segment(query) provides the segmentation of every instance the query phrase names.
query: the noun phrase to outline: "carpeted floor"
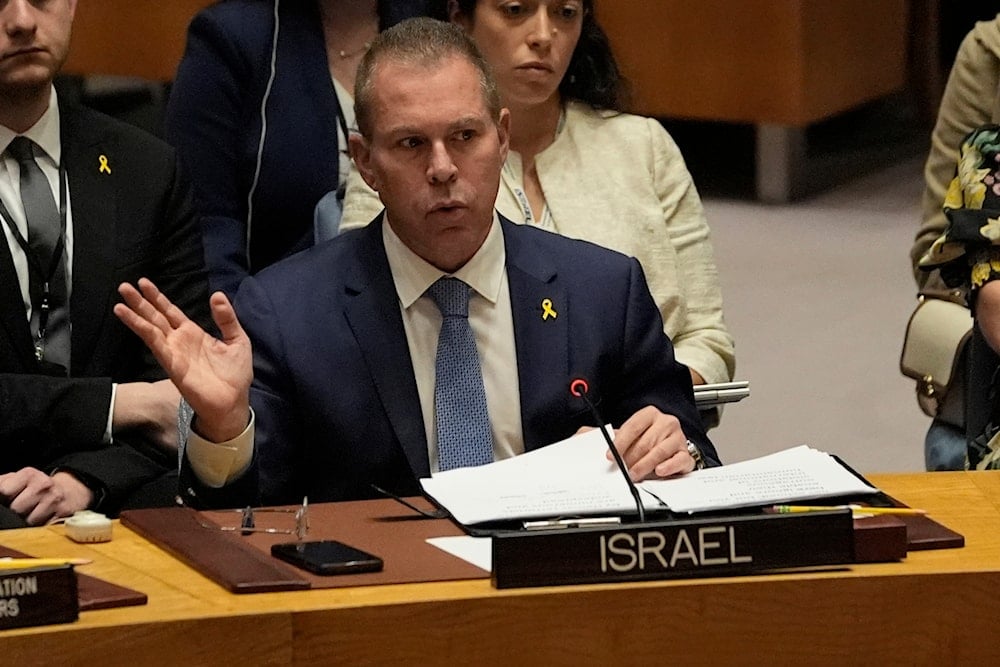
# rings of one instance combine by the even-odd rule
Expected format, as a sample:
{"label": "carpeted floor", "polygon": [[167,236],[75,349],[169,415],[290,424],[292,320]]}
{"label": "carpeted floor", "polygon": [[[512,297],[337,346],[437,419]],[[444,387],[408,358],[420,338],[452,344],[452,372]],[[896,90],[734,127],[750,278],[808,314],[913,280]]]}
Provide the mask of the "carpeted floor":
{"label": "carpeted floor", "polygon": [[915,286],[909,271],[908,253],[918,223],[922,157],[916,157],[834,188],[810,199],[784,206],[766,206],[749,201],[706,198],[705,203],[722,281],[727,322],[737,342],[737,378],[751,380],[751,397],[726,409],[721,426],[710,433],[725,461],[734,462],[804,443],[839,455],[861,472],[917,471],[923,469],[923,435],[929,422],[916,407],[912,383],[898,372],[898,362],[904,328],[915,301]]}

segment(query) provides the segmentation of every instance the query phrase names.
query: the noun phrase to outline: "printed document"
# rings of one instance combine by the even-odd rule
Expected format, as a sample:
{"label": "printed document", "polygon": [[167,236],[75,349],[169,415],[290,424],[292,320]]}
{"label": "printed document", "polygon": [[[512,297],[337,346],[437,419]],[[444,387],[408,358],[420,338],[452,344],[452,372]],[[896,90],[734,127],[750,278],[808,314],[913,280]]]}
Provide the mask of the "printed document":
{"label": "printed document", "polygon": [[[466,525],[513,519],[539,519],[569,516],[636,514],[635,503],[616,464],[606,458],[607,446],[599,430],[594,429],[540,449],[484,466],[449,470],[421,480],[424,492],[448,510],[459,523]],[[878,491],[856,477],[828,454],[803,445],[748,461],[700,470],[676,478],[643,481],[637,485],[646,510],[669,509],[675,512],[697,512],[776,504],[838,496],[871,494]]]}
{"label": "printed document", "polygon": [[755,459],[719,467],[699,470],[680,477],[663,480],[646,480],[640,484],[640,488],[655,495],[674,512],[695,512],[788,503],[805,500],[840,496],[874,494],[878,490],[862,481],[827,453],[803,445]]}
{"label": "printed document", "polygon": [[[448,510],[459,523],[466,525],[508,519],[542,519],[566,515],[615,514],[636,513],[635,503],[623,478],[614,461],[608,461],[605,455],[607,447],[600,430],[594,429],[552,445],[514,457],[483,466],[450,470],[420,481],[425,492]],[[662,509],[660,502],[647,494],[643,502],[648,509]]]}

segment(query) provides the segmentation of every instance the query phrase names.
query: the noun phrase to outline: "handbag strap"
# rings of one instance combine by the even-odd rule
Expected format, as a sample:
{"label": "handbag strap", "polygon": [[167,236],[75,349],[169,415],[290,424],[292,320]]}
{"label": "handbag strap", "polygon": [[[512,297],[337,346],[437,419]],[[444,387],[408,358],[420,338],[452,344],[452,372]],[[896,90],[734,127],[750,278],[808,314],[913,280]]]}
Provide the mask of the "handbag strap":
{"label": "handbag strap", "polygon": [[917,296],[918,300],[922,301],[926,299],[935,299],[949,301],[967,308],[969,307],[966,293],[960,289],[925,287],[918,292]]}

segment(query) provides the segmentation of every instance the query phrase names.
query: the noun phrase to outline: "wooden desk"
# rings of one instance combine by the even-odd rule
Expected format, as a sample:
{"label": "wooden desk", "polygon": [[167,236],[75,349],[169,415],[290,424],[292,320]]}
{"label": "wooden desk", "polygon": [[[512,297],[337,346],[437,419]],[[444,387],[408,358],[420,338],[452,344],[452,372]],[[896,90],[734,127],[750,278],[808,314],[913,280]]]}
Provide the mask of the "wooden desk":
{"label": "wooden desk", "polygon": [[844,570],[696,580],[496,591],[484,580],[233,596],[119,525],[112,544],[76,545],[63,538],[59,527],[7,531],[0,536],[1,543],[40,556],[81,556],[95,559],[80,570],[148,593],[148,606],[85,612],[77,623],[0,632],[0,652],[13,663],[82,664],[131,664],[141,655],[144,662],[179,664],[486,664],[703,664],[914,665],[997,664],[1000,651],[990,624],[1000,613],[1000,477],[999,473],[945,473],[872,476],[872,481],[906,503],[928,509],[940,521],[966,535],[965,549],[914,552],[902,563],[859,565]]}

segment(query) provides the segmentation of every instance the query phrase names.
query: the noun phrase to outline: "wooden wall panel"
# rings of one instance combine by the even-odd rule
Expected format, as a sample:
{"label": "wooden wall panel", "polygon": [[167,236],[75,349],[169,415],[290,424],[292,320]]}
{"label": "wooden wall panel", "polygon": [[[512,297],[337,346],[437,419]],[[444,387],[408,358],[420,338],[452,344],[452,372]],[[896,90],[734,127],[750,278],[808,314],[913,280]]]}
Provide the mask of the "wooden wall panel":
{"label": "wooden wall panel", "polygon": [[187,27],[193,15],[200,9],[210,4],[212,0],[79,0],[77,9],[69,60],[64,69],[64,73],[133,76],[159,81],[172,81],[184,48]]}
{"label": "wooden wall panel", "polygon": [[901,88],[905,83],[907,0],[741,0],[735,3],[730,0],[606,0],[598,6],[598,18],[607,31],[621,66],[634,85],[636,111],[657,116],[803,126]]}

